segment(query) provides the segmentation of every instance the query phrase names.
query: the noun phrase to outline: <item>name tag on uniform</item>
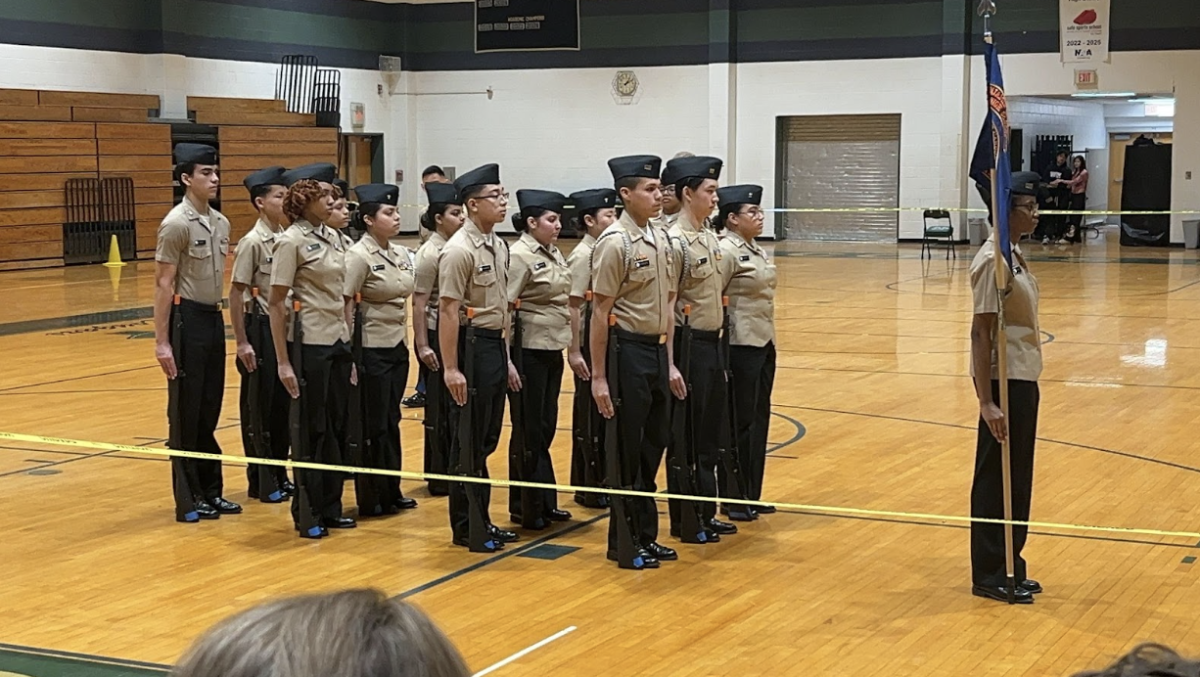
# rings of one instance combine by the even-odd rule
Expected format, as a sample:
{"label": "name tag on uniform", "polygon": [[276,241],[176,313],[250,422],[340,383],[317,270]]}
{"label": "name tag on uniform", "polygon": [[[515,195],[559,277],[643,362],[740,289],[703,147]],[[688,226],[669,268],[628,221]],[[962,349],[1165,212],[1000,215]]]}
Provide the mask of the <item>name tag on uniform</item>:
{"label": "name tag on uniform", "polygon": [[739,261],[742,262],[749,262],[751,259],[750,255],[743,255],[739,257]]}
{"label": "name tag on uniform", "polygon": [[544,269],[547,265],[546,262],[539,262],[535,264],[534,269],[535,271]]}
{"label": "name tag on uniform", "polygon": [[319,250],[321,247],[321,243],[312,243],[305,248],[305,252],[311,252]]}
{"label": "name tag on uniform", "polygon": [[635,260],[634,263],[635,269],[640,269],[648,267],[652,264],[651,263],[648,258],[642,257]]}
{"label": "name tag on uniform", "polygon": [[269,256],[265,258],[265,263],[267,263],[269,264],[273,262],[273,257]]}
{"label": "name tag on uniform", "polygon": [[485,265],[480,265],[477,269],[479,273],[484,273],[492,271],[492,266],[489,264],[483,264]]}
{"label": "name tag on uniform", "polygon": [[382,271],[386,268],[383,264],[379,264],[378,265],[374,265],[371,269],[373,272]]}
{"label": "name tag on uniform", "polygon": [[708,257],[702,257],[697,260],[697,265],[703,265],[708,263],[709,261]]}
{"label": "name tag on uniform", "polygon": [[193,246],[206,246],[207,244],[207,240],[201,239],[195,241]]}
{"label": "name tag on uniform", "polygon": [[1014,265],[1013,268],[1014,275],[1018,275],[1022,274],[1022,269],[1020,265],[1018,264],[1019,265]]}

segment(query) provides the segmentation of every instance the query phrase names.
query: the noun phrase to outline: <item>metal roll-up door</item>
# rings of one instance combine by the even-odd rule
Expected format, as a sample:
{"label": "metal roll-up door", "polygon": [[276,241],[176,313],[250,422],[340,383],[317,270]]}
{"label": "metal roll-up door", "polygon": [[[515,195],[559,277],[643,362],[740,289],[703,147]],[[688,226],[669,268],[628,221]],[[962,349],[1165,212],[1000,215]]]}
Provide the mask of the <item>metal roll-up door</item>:
{"label": "metal roll-up door", "polygon": [[[846,115],[842,116],[794,116],[779,119],[782,206],[789,208],[898,208],[899,178],[900,115]],[[785,213],[780,222],[786,239],[809,240],[893,242],[898,241],[898,214],[894,211],[841,213]]]}

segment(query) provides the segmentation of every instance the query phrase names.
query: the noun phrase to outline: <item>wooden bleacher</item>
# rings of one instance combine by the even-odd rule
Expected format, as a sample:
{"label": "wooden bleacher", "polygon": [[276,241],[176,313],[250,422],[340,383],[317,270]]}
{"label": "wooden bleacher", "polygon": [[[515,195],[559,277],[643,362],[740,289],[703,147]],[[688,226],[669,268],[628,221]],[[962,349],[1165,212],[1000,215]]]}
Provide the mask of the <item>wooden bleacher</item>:
{"label": "wooden bleacher", "polygon": [[[66,217],[64,186],[69,179],[127,177],[133,179],[136,216],[136,256],[141,259],[152,259],[159,222],[173,204],[171,127],[150,117],[162,104],[155,95],[0,89],[0,270],[63,266],[63,222]],[[311,162],[338,162],[338,129],[315,127],[315,115],[287,113],[285,102],[278,100],[188,97],[188,109],[195,112],[196,123],[217,126],[221,150],[222,210],[232,221],[234,242],[254,225],[255,215],[241,181],[252,171],[275,164],[291,167]]]}

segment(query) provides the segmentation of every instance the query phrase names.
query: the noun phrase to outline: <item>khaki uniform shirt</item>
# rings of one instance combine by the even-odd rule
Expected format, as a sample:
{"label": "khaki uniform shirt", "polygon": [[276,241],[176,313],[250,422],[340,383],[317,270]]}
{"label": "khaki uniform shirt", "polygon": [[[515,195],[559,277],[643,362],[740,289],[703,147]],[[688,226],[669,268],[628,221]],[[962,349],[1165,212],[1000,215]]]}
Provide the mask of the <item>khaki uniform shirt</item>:
{"label": "khaki uniform shirt", "polygon": [[428,206],[420,208],[417,219],[419,242],[421,246],[426,243],[432,236],[434,232],[425,228],[423,224],[424,216],[428,210]]}
{"label": "khaki uniform shirt", "polygon": [[719,268],[725,295],[729,296],[730,330],[730,345],[762,347],[775,341],[774,300],[777,283],[776,266],[769,259],[765,251],[756,243],[746,241],[740,235],[726,230],[719,240],[722,256]]}
{"label": "khaki uniform shirt", "polygon": [[722,295],[724,286],[718,267],[722,255],[717,236],[702,224],[696,224],[690,215],[684,213],[669,230],[673,252],[675,276],[678,281],[678,295],[675,307],[676,326],[683,326],[683,310],[685,305],[691,305],[691,327],[703,331],[718,331],[723,323]]}
{"label": "khaki uniform shirt", "polygon": [[[439,297],[438,288],[438,268],[440,255],[447,242],[441,233],[435,231],[430,234],[428,239],[417,251],[415,263],[415,286],[414,293],[429,295],[426,306],[423,310],[426,317],[428,330],[437,330]],[[414,313],[423,311],[414,307]]]}
{"label": "khaki uniform shirt", "polygon": [[636,334],[665,336],[670,318],[670,296],[676,289],[669,238],[666,231],[654,225],[647,226],[654,239],[652,244],[643,231],[626,212],[598,238],[593,255],[592,276],[594,293],[616,298],[613,309],[619,328]]}
{"label": "khaki uniform shirt", "polygon": [[[349,341],[349,331],[345,321],[343,293],[347,239],[339,232],[324,225],[316,226],[302,219],[297,221],[277,239],[271,280],[272,286],[291,287],[295,300],[300,301],[304,345],[333,345],[339,341]],[[294,317],[289,320],[288,337],[293,338]]]}
{"label": "khaki uniform shirt", "polygon": [[351,300],[357,292],[362,294],[361,311],[363,318],[362,345],[366,348],[394,348],[406,341],[407,301],[415,286],[413,256],[407,248],[392,243],[385,249],[368,233],[347,251],[343,296]]}
{"label": "khaki uniform shirt", "polygon": [[252,289],[257,287],[259,291],[258,302],[261,313],[266,314],[268,310],[275,245],[282,232],[277,232],[265,219],[260,217],[253,229],[241,238],[236,247],[231,282],[247,286],[243,297],[248,313],[253,299]]}
{"label": "khaki uniform shirt", "polygon": [[568,347],[570,340],[570,317],[568,301],[572,282],[570,269],[560,251],[555,246],[543,247],[530,233],[523,233],[511,250],[511,260],[508,278],[508,299],[510,303],[521,300],[520,314],[523,332],[521,347],[538,350],[562,350]]}
{"label": "khaki uniform shirt", "polygon": [[574,248],[566,260],[571,276],[570,298],[586,299],[586,291],[591,290],[591,260],[597,239],[586,233],[583,238]]}
{"label": "khaki uniform shirt", "polygon": [[682,213],[682,209],[681,211],[669,215],[664,212],[662,212],[657,216],[651,219],[651,223],[665,230],[669,230],[679,219]]}
{"label": "khaki uniform shirt", "polygon": [[[1018,247],[1013,245],[1014,268],[1009,291],[1004,301],[1007,348],[1007,370],[1009,379],[1036,382],[1040,376],[1043,367],[1038,316],[1039,287]],[[999,308],[995,279],[995,242],[990,237],[977,254],[970,267],[974,314],[997,313]],[[993,349],[991,359],[991,379],[999,378],[995,335],[993,335]]]}
{"label": "khaki uniform shirt", "polygon": [[224,215],[210,208],[207,216],[202,216],[187,198],[170,210],[159,226],[155,258],[159,262],[176,266],[175,293],[183,298],[198,303],[216,305],[222,303],[225,264],[229,249],[230,224]]}
{"label": "khaki uniform shirt", "polygon": [[486,237],[471,220],[467,219],[464,224],[446,244],[439,259],[438,276],[440,297],[459,300],[462,304],[459,321],[465,324],[466,307],[474,308],[475,313],[473,327],[506,331],[509,325],[507,291],[508,247],[496,232]]}

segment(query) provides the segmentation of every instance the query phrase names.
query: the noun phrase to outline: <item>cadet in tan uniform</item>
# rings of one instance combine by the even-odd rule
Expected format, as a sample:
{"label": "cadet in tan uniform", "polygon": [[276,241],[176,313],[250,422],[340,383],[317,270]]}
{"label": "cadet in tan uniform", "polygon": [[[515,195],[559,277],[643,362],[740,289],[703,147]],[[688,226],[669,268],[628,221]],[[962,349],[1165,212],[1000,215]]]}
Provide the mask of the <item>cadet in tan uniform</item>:
{"label": "cadet in tan uniform", "polygon": [[[589,339],[584,334],[584,325],[590,326],[590,305],[586,302],[591,288],[591,263],[596,240],[611,225],[616,222],[616,191],[611,189],[596,189],[572,193],[570,200],[577,212],[578,225],[587,232],[566,259],[571,273],[570,309],[571,327],[571,341],[568,352],[568,362],[575,376],[575,392],[573,398],[573,435],[571,484],[576,486],[599,487],[603,485],[604,471],[604,420],[597,409],[590,391],[591,377]],[[575,495],[575,502],[586,507],[603,509],[609,507],[607,495],[580,492]]]}
{"label": "cadet in tan uniform", "polygon": [[[1012,518],[1016,521],[1029,521],[1040,393],[1038,383],[1043,364],[1038,317],[1039,287],[1018,246],[1019,237],[1034,232],[1038,223],[1038,196],[1045,188],[1036,172],[1020,172],[1012,174],[1009,225],[1013,264],[1004,298],[1005,330],[1009,395],[1008,421],[999,407],[999,374],[995,347],[999,306],[995,274],[996,261],[994,235],[981,247],[970,268],[974,305],[971,333],[971,370],[980,406],[974,478],[971,495],[972,517],[1003,519],[1004,505],[1001,440],[1008,434],[1010,447]],[[1004,525],[971,522],[971,544],[973,595],[1007,602],[1007,585]],[[1042,592],[1042,585],[1027,577],[1027,565],[1022,553],[1028,534],[1028,526],[1013,525],[1015,601],[1022,604],[1034,603],[1033,596]]]}
{"label": "cadet in tan uniform", "polygon": [[[514,228],[522,235],[512,247],[507,289],[510,306],[519,303],[521,334],[510,339],[514,363],[518,364],[522,382],[522,390],[510,393],[513,432],[510,438],[510,479],[556,484],[550,452],[558,423],[558,404],[564,367],[563,352],[571,342],[569,299],[571,276],[565,259],[555,245],[561,229],[561,217],[567,198],[554,191],[522,190],[517,193],[520,212],[513,217]],[[509,493],[510,518],[529,529],[545,529],[554,521],[568,521],[571,513],[557,509],[557,494],[554,490],[512,489]]]}
{"label": "cadet in tan uniform", "polygon": [[[247,177],[244,182],[259,216],[255,226],[238,241],[231,278],[230,317],[237,348],[237,368],[241,376],[240,405],[243,446],[247,457],[263,456],[277,460],[287,460],[289,447],[288,417],[290,398],[278,378],[276,355],[271,337],[268,308],[271,284],[270,280],[276,243],[288,220],[282,209],[287,190],[283,183],[284,168],[277,166],[261,170]],[[251,464],[247,469],[249,496],[267,503],[276,503],[287,499],[294,491],[285,468]]]}
{"label": "cadet in tan uniform", "polygon": [[[649,223],[661,208],[660,159],[653,156],[630,156],[612,159],[608,163],[625,210],[619,220],[607,229],[597,241],[593,255],[592,276],[594,295],[591,342],[592,368],[592,392],[602,416],[611,420],[616,415],[616,428],[609,427],[608,434],[619,433],[617,440],[606,439],[606,443],[618,445],[620,477],[607,477],[608,485],[650,492],[656,491],[656,478],[669,435],[669,410],[671,393],[681,399],[687,394],[681,378],[671,373],[668,337],[674,332],[675,281],[667,231]],[[658,529],[657,509],[653,498],[614,498],[607,557],[625,568],[656,568],[661,560],[676,560],[677,552],[657,543]],[[615,315],[620,351],[619,372],[608,370],[609,314]],[[630,563],[620,560],[620,529],[630,529],[639,554]],[[619,414],[615,411],[610,382],[619,387],[621,405]],[[627,515],[625,523],[618,516]]]}
{"label": "cadet in tan uniform", "polygon": [[[725,295],[729,297],[730,333],[729,363],[732,374],[735,433],[747,500],[761,500],[773,386],[776,368],[774,301],[776,285],[776,267],[755,240],[763,231],[764,214],[761,208],[762,187],[755,185],[737,185],[718,189],[719,208],[715,226],[722,231],[720,246],[722,254],[719,269]],[[753,519],[756,515],[776,512],[773,507],[750,507],[726,503],[722,509],[737,520]]]}
{"label": "cadet in tan uniform", "polygon": [[[676,192],[684,206],[670,231],[679,294],[675,306],[674,357],[677,361],[682,352],[684,307],[690,306],[691,343],[688,396],[685,405],[694,427],[684,436],[691,439],[691,450],[681,448],[683,440],[673,439],[668,451],[668,492],[686,493],[687,484],[693,484],[697,495],[717,497],[717,468],[722,460],[718,456],[720,428],[727,404],[723,368],[718,350],[723,320],[722,281],[718,271],[721,255],[717,236],[705,225],[717,206],[717,186],[723,164],[720,159],[702,156],[672,159],[662,173],[674,180]],[[719,536],[737,533],[737,526],[716,519],[716,502],[684,505],[679,500],[669,502],[672,536],[689,536],[681,533],[681,510],[699,509],[701,525],[706,531],[706,541],[719,540]],[[676,408],[672,414],[685,415],[683,408]],[[683,427],[687,422],[674,421]]]}
{"label": "cadet in tan uniform", "polygon": [[[441,167],[434,165],[425,169],[422,173],[422,187],[430,201],[430,205],[418,214],[418,232],[420,245],[424,245],[435,231],[430,227],[425,226],[426,214],[435,203],[434,196],[429,190],[430,184],[453,187]],[[414,394],[403,400],[403,406],[410,408],[420,408],[425,406],[427,397],[427,384],[429,370],[423,361],[418,361],[418,378]],[[444,189],[434,189],[437,194],[445,196]],[[436,312],[436,299],[434,299],[435,310]]]}
{"label": "cadet in tan uniform", "polygon": [[[360,202],[355,218],[364,235],[347,253],[344,287],[349,319],[353,320],[355,294],[361,294],[363,372],[358,374],[358,385],[362,390],[366,446],[362,466],[401,471],[400,402],[409,372],[409,356],[407,348],[407,302],[415,287],[414,258],[407,248],[392,244],[389,240],[400,232],[400,217],[398,211],[399,187],[387,184],[369,184],[354,189]],[[416,501],[402,495],[399,478],[376,475],[355,475],[356,494],[360,515],[383,515],[417,507]]]}
{"label": "cadet in tan uniform", "polygon": [[[452,184],[433,183],[424,186],[431,202],[428,208],[422,215],[422,228],[431,234],[416,253],[416,278],[413,299],[413,318],[415,351],[423,369],[437,377],[426,380],[426,389],[419,404],[405,405],[425,407],[425,438],[424,473],[446,475],[451,437],[449,423],[449,396],[441,377],[440,350],[438,339],[438,262],[443,248],[464,223],[465,217],[457,190]],[[449,484],[443,480],[429,480],[428,487],[431,495],[444,496],[449,494]]]}
{"label": "cadet in tan uniform", "polygon": [[[489,164],[464,174],[454,182],[468,214],[467,222],[449,239],[439,258],[439,304],[438,325],[444,380],[452,400],[449,419],[452,437],[449,467],[457,474],[473,466],[476,476],[488,477],[486,460],[498,445],[504,414],[506,385],[516,391],[521,384],[508,355],[505,333],[509,323],[507,292],[508,247],[493,230],[505,217],[509,197],[500,182],[498,165]],[[449,507],[454,545],[469,546],[469,500],[466,491],[474,491],[491,539],[485,549],[492,550],[519,539],[515,533],[497,528],[489,517],[490,485],[451,483]],[[474,361],[467,374],[461,361],[467,334],[461,327],[468,307],[474,311]],[[465,411],[470,417],[471,444],[465,449],[458,424]],[[471,406],[466,408],[469,388],[473,395]]]}
{"label": "cadet in tan uniform", "polygon": [[[670,168],[669,161],[661,176],[662,182],[662,213],[653,220],[655,224],[665,229],[669,229],[677,220],[683,207],[682,196],[677,194],[676,185],[680,177]],[[692,152],[682,151],[673,156],[672,161],[682,159],[696,157]]]}
{"label": "cadet in tan uniform", "polygon": [[[169,411],[171,448],[214,454],[223,453],[215,438],[224,392],[226,347],[222,308],[224,271],[229,247],[230,223],[208,203],[216,197],[219,185],[217,152],[210,146],[186,143],[175,146],[174,178],[187,188],[184,200],[169,211],[159,227],[156,254],[154,311],[156,358],[168,379],[178,381],[170,390]],[[176,521],[193,522],[241,512],[241,507],[224,499],[221,463],[186,459],[172,459],[176,496]],[[174,336],[175,327],[181,327],[180,336]],[[173,306],[174,297],[180,297],[178,305]],[[183,353],[177,356],[173,344]]]}
{"label": "cadet in tan uniform", "polygon": [[[345,321],[343,293],[347,244],[343,236],[323,223],[333,213],[335,168],[327,163],[292,169],[283,176],[289,187],[284,210],[293,223],[278,240],[273,264],[270,306],[272,334],[279,363],[279,377],[293,399],[300,399],[301,449],[293,441],[294,460],[343,465],[347,395],[350,384],[351,359],[348,328]],[[355,520],[342,516],[342,494],[344,479],[343,473],[300,470],[297,482],[319,526],[304,530],[299,529],[311,516],[300,516],[301,495],[292,502],[292,515],[301,538],[320,538],[328,535],[327,529],[356,527]],[[304,333],[301,341],[302,373],[294,371],[290,349],[297,317],[286,312],[289,290],[300,307],[299,323]]]}

